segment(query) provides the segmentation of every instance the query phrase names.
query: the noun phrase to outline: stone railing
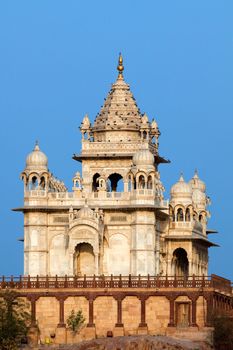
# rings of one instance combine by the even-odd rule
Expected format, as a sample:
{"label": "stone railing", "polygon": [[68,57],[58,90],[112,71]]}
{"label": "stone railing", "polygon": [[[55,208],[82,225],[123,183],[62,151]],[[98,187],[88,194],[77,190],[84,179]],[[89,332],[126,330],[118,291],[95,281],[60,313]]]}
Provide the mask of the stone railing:
{"label": "stone railing", "polygon": [[170,229],[174,229],[181,228],[193,230],[193,229],[197,231],[202,233],[203,229],[203,225],[199,222],[194,220],[192,220],[187,222],[183,221],[171,221],[169,227],[170,225]]}
{"label": "stone railing", "polygon": [[28,190],[24,192],[24,197],[46,197],[47,195],[47,191],[43,190]]}
{"label": "stone railing", "polygon": [[57,276],[53,277],[49,276],[30,276],[8,277],[2,276],[0,279],[0,289],[37,289],[50,288],[48,289],[75,288],[150,288],[154,289],[167,288],[171,289],[178,288],[197,288],[200,290],[204,288],[212,288],[232,294],[230,281],[215,275],[207,276],[196,276],[194,275],[187,278],[175,276],[130,276],[132,275],[126,276],[89,276],[83,275],[85,276],[63,276],[61,277]]}
{"label": "stone railing", "polygon": [[[87,194],[90,201],[90,205],[96,205],[95,200],[99,200],[103,201],[103,204],[109,204],[114,205],[114,201],[117,200],[117,205],[122,204],[126,205],[131,204],[131,200],[133,203],[133,205],[138,204],[147,204],[152,205],[156,207],[168,207],[168,200],[160,200],[156,198],[157,194],[154,189],[137,189],[130,192],[92,192]],[[48,205],[56,205],[56,201],[63,201],[63,205],[78,205],[82,206],[84,203],[84,193],[80,191],[79,193],[73,192],[48,192],[40,190],[25,191],[25,198],[32,200],[41,198],[48,199]]]}
{"label": "stone railing", "polygon": [[48,195],[49,198],[56,199],[70,199],[74,198],[75,194],[74,196],[74,192],[49,192]]}

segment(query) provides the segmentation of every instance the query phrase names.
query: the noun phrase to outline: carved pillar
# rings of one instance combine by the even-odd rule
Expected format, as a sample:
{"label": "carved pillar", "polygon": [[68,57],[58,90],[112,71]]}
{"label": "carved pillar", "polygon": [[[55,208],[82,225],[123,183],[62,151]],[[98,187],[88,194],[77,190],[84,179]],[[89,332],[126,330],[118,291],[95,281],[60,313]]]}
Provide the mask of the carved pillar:
{"label": "carved pillar", "polygon": [[196,322],[196,310],[197,304],[196,306],[197,302],[196,304],[197,300],[197,297],[193,297],[192,299],[192,303],[191,318],[191,325],[192,327],[196,327],[198,326]]}
{"label": "carved pillar", "polygon": [[93,321],[94,319],[94,299],[95,298],[91,297],[88,299],[89,303],[89,318],[88,322],[87,327],[95,327],[95,325]]}
{"label": "carved pillar", "polygon": [[37,326],[36,325],[36,302],[37,298],[33,296],[30,298],[31,304],[31,327]]}
{"label": "carved pillar", "polygon": [[205,298],[207,303],[207,310],[206,321],[205,326],[210,327],[212,324],[212,320],[213,304],[213,295],[209,293]]}
{"label": "carved pillar", "polygon": [[32,295],[28,297],[28,299],[31,303],[31,323],[27,333],[28,344],[34,348],[35,347],[38,345],[39,335],[39,330],[36,323],[36,302],[39,298],[39,297],[35,295]]}
{"label": "carved pillar", "polygon": [[170,317],[168,325],[168,327],[175,327],[175,309],[174,311],[175,307],[175,297],[169,297],[168,300],[169,298],[170,306]]}
{"label": "carved pillar", "polygon": [[118,297],[120,298],[117,298],[117,324],[116,322],[115,327],[123,327],[122,318],[122,299],[123,301],[122,297]]}
{"label": "carved pillar", "polygon": [[141,302],[141,321],[139,325],[139,327],[147,327],[147,324],[145,320],[146,320],[146,307],[145,302],[146,304],[146,298],[144,297],[142,297],[140,298]]}
{"label": "carved pillar", "polygon": [[65,327],[66,325],[64,321],[64,305],[65,297],[59,297],[57,298],[59,302],[59,322],[57,326],[58,327]]}

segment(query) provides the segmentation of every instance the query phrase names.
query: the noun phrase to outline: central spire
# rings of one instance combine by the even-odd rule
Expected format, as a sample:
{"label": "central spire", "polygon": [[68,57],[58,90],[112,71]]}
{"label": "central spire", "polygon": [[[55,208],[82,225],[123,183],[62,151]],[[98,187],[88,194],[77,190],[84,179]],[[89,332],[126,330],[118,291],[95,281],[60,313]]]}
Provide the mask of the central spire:
{"label": "central spire", "polygon": [[118,78],[123,78],[123,73],[124,69],[123,62],[123,58],[120,52],[119,56],[117,69],[119,73],[118,74]]}

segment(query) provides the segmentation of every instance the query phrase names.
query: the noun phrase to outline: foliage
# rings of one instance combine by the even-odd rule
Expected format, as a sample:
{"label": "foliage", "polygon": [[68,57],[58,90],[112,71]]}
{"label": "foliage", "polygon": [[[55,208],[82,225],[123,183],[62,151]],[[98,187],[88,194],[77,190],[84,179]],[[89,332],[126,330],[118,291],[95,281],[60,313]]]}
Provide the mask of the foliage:
{"label": "foliage", "polygon": [[18,297],[17,292],[7,290],[0,293],[0,349],[8,350],[12,350],[17,349],[17,345],[21,342],[22,339],[26,337],[27,332],[30,318],[30,314],[28,310],[28,306],[25,301]]}
{"label": "foliage", "polygon": [[212,316],[212,320],[214,328],[214,342],[215,348],[220,350],[222,349],[233,350],[233,317],[223,313],[214,313]]}
{"label": "foliage", "polygon": [[75,312],[73,309],[67,319],[68,328],[72,330],[72,332],[76,333],[80,330],[83,325],[85,321],[85,319],[83,315],[82,310],[78,310],[78,312]]}

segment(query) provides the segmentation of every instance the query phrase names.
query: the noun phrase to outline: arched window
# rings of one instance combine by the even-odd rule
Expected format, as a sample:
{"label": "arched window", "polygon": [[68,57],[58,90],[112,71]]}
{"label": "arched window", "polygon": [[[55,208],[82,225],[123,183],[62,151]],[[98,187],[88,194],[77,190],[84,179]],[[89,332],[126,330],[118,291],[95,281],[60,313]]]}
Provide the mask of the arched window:
{"label": "arched window", "polygon": [[190,210],[191,209],[187,208],[185,214],[185,221],[190,221]]}
{"label": "arched window", "polygon": [[177,248],[173,253],[172,265],[173,269],[173,273],[178,277],[180,277],[187,278],[189,273],[189,263],[187,255],[187,252],[182,248]]}
{"label": "arched window", "polygon": [[108,183],[110,186],[110,191],[108,192],[123,192],[124,190],[124,185],[123,178],[120,174],[116,173],[112,173],[108,178]]}
{"label": "arched window", "polygon": [[31,180],[30,184],[29,188],[30,186],[30,190],[34,190],[38,188],[38,178],[35,176],[33,176]]}
{"label": "arched window", "polygon": [[140,189],[144,189],[145,187],[145,177],[142,175],[140,175],[138,181],[138,188]]}
{"label": "arched window", "polygon": [[147,188],[150,189],[154,188],[153,187],[153,179],[151,175],[149,176],[148,177]]}
{"label": "arched window", "polygon": [[43,175],[40,179],[40,185],[39,186],[41,190],[45,190],[45,184],[46,186],[45,178]]}
{"label": "arched window", "polygon": [[88,140],[89,139],[89,135],[87,131],[84,131],[83,134],[83,139]]}
{"label": "arched window", "polygon": [[146,140],[147,138],[147,132],[145,131],[143,131],[143,139]]}
{"label": "arched window", "polygon": [[183,221],[184,219],[183,209],[181,208],[180,207],[177,211],[177,221]]}
{"label": "arched window", "polygon": [[97,172],[95,175],[94,173],[92,185],[92,190],[93,192],[97,192],[98,185],[98,181],[97,180],[100,176],[99,172],[98,174]]}
{"label": "arched window", "polygon": [[203,215],[201,213],[199,216],[199,222],[202,222],[203,220]]}

